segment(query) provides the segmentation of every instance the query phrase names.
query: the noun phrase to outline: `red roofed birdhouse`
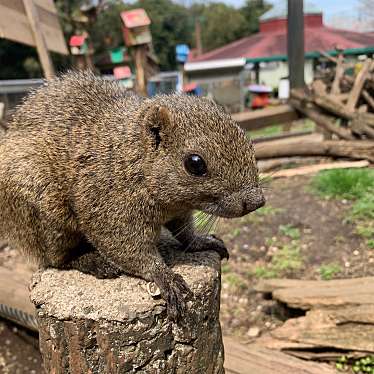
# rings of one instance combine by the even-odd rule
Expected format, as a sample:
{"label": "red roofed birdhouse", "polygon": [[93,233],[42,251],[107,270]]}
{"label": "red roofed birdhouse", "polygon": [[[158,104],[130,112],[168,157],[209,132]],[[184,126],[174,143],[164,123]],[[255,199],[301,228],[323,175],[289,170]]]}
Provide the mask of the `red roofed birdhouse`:
{"label": "red roofed birdhouse", "polygon": [[88,51],[88,39],[86,35],[72,35],[69,41],[69,44],[72,56],[73,55],[83,55],[87,53]]}
{"label": "red roofed birdhouse", "polygon": [[151,34],[149,28],[151,21],[148,16],[144,9],[138,8],[140,9],[134,9],[129,11],[125,11],[121,13],[121,17],[123,24],[123,29],[125,42],[128,47],[133,46],[150,43],[152,40]]}

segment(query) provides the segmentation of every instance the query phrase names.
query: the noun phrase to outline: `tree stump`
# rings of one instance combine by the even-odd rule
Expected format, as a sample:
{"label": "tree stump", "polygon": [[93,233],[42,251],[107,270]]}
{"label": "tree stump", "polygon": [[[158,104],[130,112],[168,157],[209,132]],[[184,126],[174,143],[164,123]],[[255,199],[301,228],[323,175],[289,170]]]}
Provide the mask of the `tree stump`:
{"label": "tree stump", "polygon": [[194,294],[194,298],[188,302],[188,314],[180,324],[173,323],[167,318],[165,303],[162,299],[153,299],[147,291],[147,282],[126,275],[115,279],[100,279],[75,271],[63,271],[52,269],[40,271],[34,275],[31,287],[31,298],[36,307],[40,338],[40,347],[47,373],[66,374],[162,373],[224,373],[223,364],[223,346],[219,318],[220,296],[220,263],[219,256],[211,251],[193,254],[177,253],[171,261],[173,270],[183,276]]}

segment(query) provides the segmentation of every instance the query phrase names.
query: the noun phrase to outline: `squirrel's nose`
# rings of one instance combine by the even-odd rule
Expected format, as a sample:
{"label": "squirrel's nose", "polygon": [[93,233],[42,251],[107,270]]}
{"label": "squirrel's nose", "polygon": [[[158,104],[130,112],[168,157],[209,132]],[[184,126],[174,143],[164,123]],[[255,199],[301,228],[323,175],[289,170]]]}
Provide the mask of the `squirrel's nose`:
{"label": "squirrel's nose", "polygon": [[243,211],[243,215],[244,215],[256,210],[261,207],[264,206],[266,201],[263,192],[261,188],[252,188],[246,196],[242,203]]}

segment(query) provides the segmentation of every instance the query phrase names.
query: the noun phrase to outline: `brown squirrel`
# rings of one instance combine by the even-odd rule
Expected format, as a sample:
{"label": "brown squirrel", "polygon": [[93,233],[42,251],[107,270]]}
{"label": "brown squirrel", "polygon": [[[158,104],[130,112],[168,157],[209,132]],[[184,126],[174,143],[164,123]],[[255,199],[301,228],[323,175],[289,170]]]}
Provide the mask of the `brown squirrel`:
{"label": "brown squirrel", "polygon": [[144,98],[127,91],[117,83],[98,78],[88,72],[71,72],[51,81],[30,94],[14,115],[7,133],[0,142],[0,235],[7,238],[12,245],[35,258],[42,267],[73,268],[102,277],[109,277],[124,273],[155,282],[167,304],[168,315],[175,320],[184,312],[186,295],[190,292],[182,277],[174,273],[165,263],[157,247],[162,227],[166,227],[188,251],[216,250],[223,257],[229,257],[222,241],[212,236],[197,235],[193,227],[192,216],[193,210],[200,210],[220,217],[240,217],[260,207],[265,201],[259,182],[253,146],[244,133],[221,107],[208,99],[176,94]]}

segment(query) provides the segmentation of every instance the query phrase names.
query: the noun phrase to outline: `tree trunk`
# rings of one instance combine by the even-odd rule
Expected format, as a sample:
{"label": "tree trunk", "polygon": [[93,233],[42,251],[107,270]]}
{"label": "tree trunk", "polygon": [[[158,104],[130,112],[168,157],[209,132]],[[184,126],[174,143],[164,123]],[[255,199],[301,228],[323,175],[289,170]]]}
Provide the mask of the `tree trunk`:
{"label": "tree trunk", "polygon": [[44,361],[46,372],[56,374],[70,374],[155,373],[223,373],[223,345],[219,320],[220,292],[220,263],[217,253],[203,252],[195,254],[179,253],[173,260],[173,270],[183,276],[194,294],[194,299],[188,303],[188,313],[179,325],[173,323],[167,318],[165,304],[162,299],[153,299],[147,291],[147,283],[141,279],[125,276],[114,279],[100,279],[75,271],[62,271],[50,269],[36,273],[33,280],[31,295],[32,300],[36,306],[40,333],[40,346]]}

